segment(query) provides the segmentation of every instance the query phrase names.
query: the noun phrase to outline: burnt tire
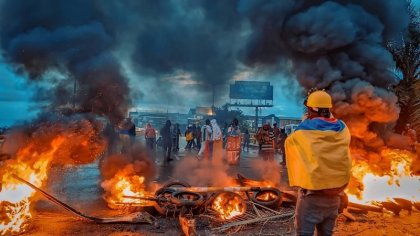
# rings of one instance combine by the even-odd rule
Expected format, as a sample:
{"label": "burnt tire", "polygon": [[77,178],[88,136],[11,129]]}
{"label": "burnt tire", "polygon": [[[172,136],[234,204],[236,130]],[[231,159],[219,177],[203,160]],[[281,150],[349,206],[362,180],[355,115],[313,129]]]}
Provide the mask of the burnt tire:
{"label": "burnt tire", "polygon": [[[277,207],[281,204],[282,200],[282,196],[280,191],[276,188],[262,188],[261,190],[253,192],[251,196],[251,201],[260,205],[267,207],[273,208]],[[264,194],[269,194],[270,198],[266,200],[261,198]]]}
{"label": "burnt tire", "polygon": [[204,198],[202,194],[194,192],[184,191],[180,191],[172,193],[172,198],[170,199],[171,203],[172,203],[179,207],[184,207],[182,206],[189,207],[196,207],[202,205],[204,202]]}
{"label": "burnt tire", "polygon": [[[178,213],[179,213],[180,209],[175,205],[167,201],[159,200],[154,205],[155,210],[160,214],[164,216],[170,215],[174,215]],[[170,199],[175,191],[170,189],[164,188],[160,188],[162,189],[158,189],[155,193],[155,197],[158,199]]]}
{"label": "burnt tire", "polygon": [[[158,198],[170,200],[172,198],[172,194],[176,191],[169,188],[174,187],[189,187],[191,186],[187,183],[180,181],[173,181],[166,184],[155,192],[155,197]],[[180,212],[180,208],[176,205],[168,201],[160,201],[158,200],[154,206],[155,210],[160,214],[165,216],[168,215],[175,215],[179,213]]]}

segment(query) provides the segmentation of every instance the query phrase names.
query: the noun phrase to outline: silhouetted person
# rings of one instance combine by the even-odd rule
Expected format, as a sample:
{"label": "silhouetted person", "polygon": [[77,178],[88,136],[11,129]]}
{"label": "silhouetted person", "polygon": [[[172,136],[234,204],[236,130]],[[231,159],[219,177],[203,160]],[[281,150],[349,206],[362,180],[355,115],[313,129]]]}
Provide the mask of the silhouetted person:
{"label": "silhouetted person", "polygon": [[200,150],[198,154],[198,157],[204,156],[204,159],[210,160],[212,158],[213,146],[213,142],[212,138],[213,134],[211,123],[209,119],[206,119],[205,124],[203,128],[203,146]]}
{"label": "silhouetted person", "polygon": [[174,126],[173,130],[172,131],[172,144],[173,150],[174,152],[178,152],[179,150],[179,138],[181,134],[179,127],[179,125],[177,122]]}
{"label": "silhouetted person", "polygon": [[194,136],[192,129],[192,127],[190,124],[185,132],[185,138],[187,143],[185,149],[187,150],[191,150],[193,144]]}
{"label": "silhouetted person", "polygon": [[274,148],[276,152],[280,147],[279,146],[279,142],[280,130],[277,126],[277,123],[274,123],[273,126],[273,131],[275,143],[275,147]]}
{"label": "silhouetted person", "polygon": [[202,138],[202,134],[201,127],[198,125],[195,132],[197,134],[195,135],[196,139],[197,149],[199,150],[201,147]]}
{"label": "silhouetted person", "polygon": [[131,126],[128,131],[129,136],[131,141],[131,144],[134,144],[136,135],[136,127],[134,123],[132,122],[131,121]]}
{"label": "silhouetted person", "polygon": [[162,139],[163,149],[164,157],[164,161],[168,162],[173,160],[171,157],[172,139],[171,124],[170,120],[167,120],[164,127],[160,130],[161,135]]}
{"label": "silhouetted person", "polygon": [[244,152],[246,147],[246,151],[249,152],[250,136],[248,129],[246,129],[244,133],[243,140],[243,148]]}

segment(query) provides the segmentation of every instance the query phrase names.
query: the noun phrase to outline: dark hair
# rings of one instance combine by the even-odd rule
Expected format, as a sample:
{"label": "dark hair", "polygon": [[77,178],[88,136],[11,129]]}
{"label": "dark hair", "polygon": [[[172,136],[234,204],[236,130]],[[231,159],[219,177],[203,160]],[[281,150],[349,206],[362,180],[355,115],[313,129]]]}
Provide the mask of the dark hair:
{"label": "dark hair", "polygon": [[238,119],[234,118],[232,122],[232,123],[234,126],[238,126],[239,124],[239,123]]}
{"label": "dark hair", "polygon": [[318,111],[319,116],[326,118],[330,118],[331,114],[329,108],[319,108]]}
{"label": "dark hair", "polygon": [[210,125],[210,120],[208,119],[205,120],[206,125]]}
{"label": "dark hair", "polygon": [[171,121],[169,120],[167,120],[165,126],[170,127],[171,125]]}

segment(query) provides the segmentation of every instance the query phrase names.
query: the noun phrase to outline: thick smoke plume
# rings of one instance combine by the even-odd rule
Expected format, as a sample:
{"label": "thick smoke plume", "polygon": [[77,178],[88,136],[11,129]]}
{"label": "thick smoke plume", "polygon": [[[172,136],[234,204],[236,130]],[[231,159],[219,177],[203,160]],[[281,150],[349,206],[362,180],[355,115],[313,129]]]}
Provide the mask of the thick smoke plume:
{"label": "thick smoke plume", "polygon": [[156,84],[150,93],[169,97],[168,101],[177,101],[177,96],[170,87],[176,82],[187,85],[197,85],[209,94],[214,85],[226,84],[244,65],[257,71],[279,69],[279,65],[290,64],[294,75],[302,87],[326,89],[333,94],[335,105],[334,114],[348,123],[353,137],[353,146],[377,153],[383,147],[396,144],[396,135],[392,132],[393,124],[398,118],[400,109],[397,104],[397,98],[388,88],[398,82],[390,71],[394,68],[394,61],[384,46],[389,40],[399,40],[409,21],[406,1],[382,0],[336,0],[332,1],[312,0],[225,1],[221,0],[151,1],[98,2],[94,1],[58,1],[49,0],[40,2],[18,1],[5,1],[1,4],[0,23],[1,47],[5,60],[27,74],[34,80],[48,78],[52,85],[50,97],[56,107],[68,103],[73,91],[73,80],[77,80],[77,94],[76,101],[82,111],[87,111],[106,116],[116,124],[124,115],[130,100],[127,82],[120,61],[121,57],[144,84],[152,82]]}
{"label": "thick smoke plume", "polygon": [[329,90],[333,96],[335,104],[334,114],[339,118],[344,119],[349,126],[353,137],[353,145],[364,149],[376,151],[386,145],[392,133],[393,124],[398,118],[400,109],[397,104],[397,97],[387,89],[398,81],[391,71],[394,66],[394,62],[391,55],[384,46],[387,41],[398,39],[408,23],[408,15],[405,1],[355,1],[267,1],[255,3],[244,8],[244,12],[249,15],[254,29],[253,38],[247,47],[246,60],[248,65],[257,66],[271,65],[286,60],[291,60],[293,70],[299,83],[306,89],[315,88]]}
{"label": "thick smoke plume", "polygon": [[[60,78],[48,78],[49,93],[40,95],[52,102],[52,109],[75,104],[79,112],[89,112],[105,116],[115,123],[125,117],[129,102],[129,91],[126,78],[122,75],[120,65],[112,54],[116,41],[114,33],[105,23],[103,15],[91,1],[57,1],[49,0],[40,2],[14,1],[5,1],[1,3],[0,21],[1,47],[4,53],[5,60],[13,64],[15,68],[26,74],[33,80],[41,80],[53,76],[58,73]],[[76,81],[76,96],[73,96],[74,90],[73,81]]]}

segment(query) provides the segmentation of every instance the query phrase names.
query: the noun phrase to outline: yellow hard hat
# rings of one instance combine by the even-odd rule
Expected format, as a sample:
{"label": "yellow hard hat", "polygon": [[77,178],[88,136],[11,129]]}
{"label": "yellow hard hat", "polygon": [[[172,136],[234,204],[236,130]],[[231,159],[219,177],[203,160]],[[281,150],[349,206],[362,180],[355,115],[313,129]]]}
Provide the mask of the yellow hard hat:
{"label": "yellow hard hat", "polygon": [[327,92],[323,91],[316,91],[312,93],[308,96],[307,103],[306,105],[309,107],[316,108],[332,108],[332,99],[330,95]]}

